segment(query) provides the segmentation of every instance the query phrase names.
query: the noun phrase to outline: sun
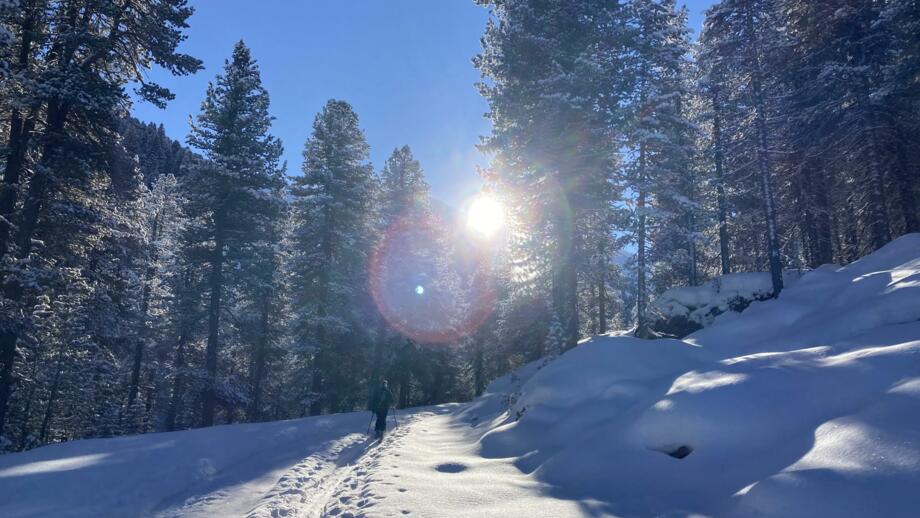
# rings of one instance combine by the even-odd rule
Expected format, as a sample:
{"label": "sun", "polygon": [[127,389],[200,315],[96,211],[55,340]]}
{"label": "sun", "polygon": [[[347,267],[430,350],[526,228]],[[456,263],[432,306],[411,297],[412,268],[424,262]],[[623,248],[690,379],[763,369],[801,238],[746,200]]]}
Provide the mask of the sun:
{"label": "sun", "polygon": [[503,208],[499,202],[493,197],[484,194],[476,197],[470,204],[467,211],[467,228],[477,235],[488,238],[492,236],[504,226],[505,222],[505,216]]}

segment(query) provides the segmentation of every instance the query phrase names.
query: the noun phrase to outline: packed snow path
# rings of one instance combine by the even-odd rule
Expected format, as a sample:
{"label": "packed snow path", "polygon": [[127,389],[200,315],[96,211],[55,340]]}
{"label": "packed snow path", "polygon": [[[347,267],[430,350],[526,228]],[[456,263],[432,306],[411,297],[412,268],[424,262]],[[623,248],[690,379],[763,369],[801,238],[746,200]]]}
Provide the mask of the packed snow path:
{"label": "packed snow path", "polygon": [[344,518],[454,516],[481,516],[483,509],[492,509],[492,514],[512,516],[539,515],[538,511],[553,509],[562,515],[579,515],[577,506],[551,499],[535,501],[533,490],[539,485],[528,481],[516,469],[502,461],[485,461],[474,452],[473,444],[468,441],[473,429],[457,415],[464,405],[447,405],[415,411],[407,416],[380,442],[361,434],[351,434],[333,443],[328,451],[309,456],[282,476],[276,485],[246,518],[272,518],[289,517],[308,518],[331,517]]}
{"label": "packed snow path", "polygon": [[[381,456],[400,444],[408,429],[405,424],[393,431],[382,443],[363,434],[351,434],[333,444],[329,451],[307,457],[284,475],[256,508],[246,518],[274,518],[294,516],[308,518],[336,515],[349,516],[361,516],[365,510],[374,506],[381,497],[369,489],[369,475],[379,467]],[[343,507],[353,503],[354,510],[344,511]]]}

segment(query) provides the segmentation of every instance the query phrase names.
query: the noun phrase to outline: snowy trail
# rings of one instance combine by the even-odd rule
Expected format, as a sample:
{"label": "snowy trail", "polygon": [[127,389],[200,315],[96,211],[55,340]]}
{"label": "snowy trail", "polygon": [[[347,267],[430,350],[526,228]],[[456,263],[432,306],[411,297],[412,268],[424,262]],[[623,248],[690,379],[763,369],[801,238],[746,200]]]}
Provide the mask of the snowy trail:
{"label": "snowy trail", "polygon": [[584,510],[577,502],[556,499],[547,495],[544,485],[523,474],[507,459],[484,459],[479,454],[478,439],[483,430],[474,428],[462,413],[469,404],[439,406],[420,410],[410,416],[377,447],[372,447],[339,477],[340,481],[320,514],[315,514],[317,507],[304,508],[297,517],[325,516],[338,518],[417,517],[549,516],[566,517],[586,516]]}
{"label": "snowy trail", "polygon": [[471,516],[540,516],[584,516],[584,510],[576,503],[541,495],[543,486],[520,472],[506,459],[483,459],[478,453],[477,440],[480,434],[461,414],[469,405],[445,405],[418,410],[401,416],[399,424],[379,443],[361,434],[353,433],[333,442],[329,447],[302,460],[282,475],[274,486],[246,516],[250,518],[345,518]]}
{"label": "snowy trail", "polygon": [[[339,515],[348,516],[341,506],[354,501],[357,511],[350,514],[356,517],[361,515],[361,510],[372,507],[376,500],[375,495],[367,491],[368,477],[377,465],[382,454],[398,445],[408,429],[406,425],[416,418],[410,415],[407,423],[396,427],[384,440],[382,444],[364,434],[351,434],[338,441],[327,451],[307,457],[282,476],[276,485],[249,514],[246,518],[275,518],[284,517],[313,518]],[[360,491],[359,498],[353,498],[352,491]]]}

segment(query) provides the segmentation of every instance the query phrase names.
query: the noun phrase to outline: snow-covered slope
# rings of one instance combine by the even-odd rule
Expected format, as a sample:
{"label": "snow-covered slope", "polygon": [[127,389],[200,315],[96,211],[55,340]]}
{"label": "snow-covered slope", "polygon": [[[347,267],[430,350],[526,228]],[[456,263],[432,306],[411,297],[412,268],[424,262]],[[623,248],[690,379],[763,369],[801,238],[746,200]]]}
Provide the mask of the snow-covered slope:
{"label": "snow-covered slope", "polygon": [[920,235],[910,235],[845,268],[823,268],[806,274],[776,300],[756,302],[741,314],[725,313],[706,328],[682,340],[644,340],[610,335],[592,338],[553,361],[535,362],[492,384],[484,396],[471,403],[400,412],[400,425],[380,446],[364,438],[367,413],[62,444],[0,457],[0,516],[473,516],[876,516],[916,516],[920,505],[920,344]]}
{"label": "snow-covered slope", "polygon": [[[920,372],[920,234],[903,237],[863,260],[839,269],[822,268],[807,274],[775,300],[754,303],[742,314],[724,314],[713,325],[681,341],[594,337],[532,375],[522,387],[512,410],[481,439],[484,457],[515,457],[517,466],[554,488],[549,494],[605,502],[604,509],[614,515],[695,514],[722,516],[916,516],[920,505]],[[667,454],[687,455],[680,460]]]}

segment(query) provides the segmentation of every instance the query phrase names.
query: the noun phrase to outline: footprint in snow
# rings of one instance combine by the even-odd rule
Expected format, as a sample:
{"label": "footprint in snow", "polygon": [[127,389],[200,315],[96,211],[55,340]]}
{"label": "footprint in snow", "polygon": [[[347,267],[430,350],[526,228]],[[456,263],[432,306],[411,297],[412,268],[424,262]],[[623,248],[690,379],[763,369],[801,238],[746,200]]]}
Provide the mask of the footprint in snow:
{"label": "footprint in snow", "polygon": [[443,473],[457,473],[465,471],[468,467],[464,465],[459,463],[445,463],[439,465],[435,467],[436,470]]}

